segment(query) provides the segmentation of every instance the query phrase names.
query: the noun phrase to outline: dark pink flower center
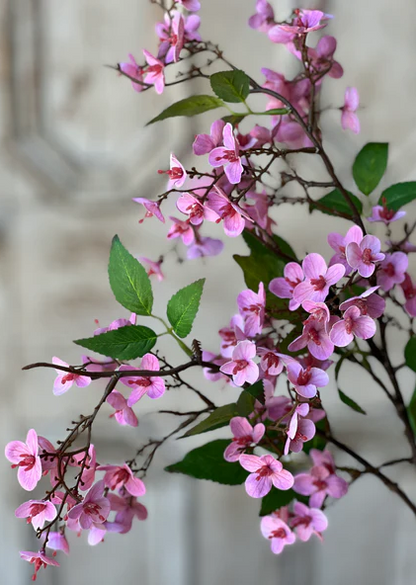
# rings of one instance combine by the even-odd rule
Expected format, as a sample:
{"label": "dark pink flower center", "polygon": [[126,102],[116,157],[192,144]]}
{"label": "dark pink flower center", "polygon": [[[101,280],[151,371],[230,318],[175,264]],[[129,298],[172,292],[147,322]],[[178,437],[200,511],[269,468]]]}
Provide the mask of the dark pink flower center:
{"label": "dark pink flower center", "polygon": [[357,299],[354,304],[359,308],[362,314],[363,315],[367,315],[368,310],[367,305],[367,301],[363,299]]}
{"label": "dark pink flower center", "polygon": [[285,539],[286,537],[286,532],[283,526],[272,532],[271,533],[268,538],[271,539],[276,538]]}
{"label": "dark pink flower center", "polygon": [[155,65],[148,66],[147,69],[146,73],[155,73],[158,75],[162,73],[163,69],[163,65],[157,64],[153,64]]}
{"label": "dark pink flower center", "polygon": [[315,344],[319,346],[321,345],[321,342],[319,334],[317,330],[313,328],[310,328],[308,332],[308,337],[309,341],[311,341]]}
{"label": "dark pink flower center", "polygon": [[394,265],[390,262],[385,266],[383,268],[384,271],[388,277],[393,277],[395,274],[395,269]]}
{"label": "dark pink flower center", "polygon": [[35,503],[37,504],[32,504],[30,507],[30,514],[28,518],[27,519],[27,523],[31,523],[32,519],[43,512],[47,508],[46,504],[40,503]]}
{"label": "dark pink flower center", "polygon": [[252,436],[248,435],[240,437],[233,437],[232,441],[245,448],[245,447],[249,446],[252,442]]}
{"label": "dark pink flower center", "polygon": [[152,383],[150,378],[137,378],[135,379],[131,379],[126,382],[130,385],[132,385],[146,387],[150,386]]}
{"label": "dark pink flower center", "polygon": [[301,281],[300,279],[296,279],[295,281],[290,280],[289,278],[285,278],[285,280],[293,290]]}
{"label": "dark pink flower center", "polygon": [[33,557],[30,559],[30,563],[35,565],[34,566],[34,573],[32,576],[31,581],[35,581],[37,577],[37,573],[41,567],[45,568],[48,566],[47,565],[41,558],[37,557]]}
{"label": "dark pink flower center", "polygon": [[235,333],[233,330],[224,328],[219,331],[220,336],[221,336],[224,341],[223,343],[223,347],[229,347],[235,345],[237,341]]}
{"label": "dark pink flower center", "polygon": [[252,304],[252,305],[242,308],[243,312],[248,313],[253,313],[257,315],[259,315],[260,312],[262,308],[263,307],[259,304]]}
{"label": "dark pink flower center", "polygon": [[76,377],[76,375],[72,373],[69,373],[67,374],[61,378],[61,384],[64,384],[68,382],[73,381]]}
{"label": "dark pink flower center", "polygon": [[260,481],[261,478],[268,477],[272,475],[273,475],[273,471],[268,465],[264,465],[255,473],[257,473],[256,477],[256,481]]}
{"label": "dark pink flower center", "polygon": [[89,502],[83,505],[83,511],[86,515],[91,516],[98,516],[101,521],[103,522],[105,521],[105,517],[100,514],[101,508],[97,503],[91,502]]}
{"label": "dark pink flower center", "polygon": [[292,440],[297,441],[305,442],[308,440],[307,436],[303,434],[298,430],[295,435],[294,439]]}
{"label": "dark pink flower center", "polygon": [[235,151],[231,150],[228,150],[224,149],[223,152],[222,156],[218,157],[216,157],[216,161],[220,161],[221,159],[225,159],[230,163],[238,162],[239,158]]}
{"label": "dark pink flower center", "polygon": [[244,369],[248,366],[248,361],[243,359],[244,360],[235,360],[234,363],[233,375],[237,374],[238,372],[243,370]]}
{"label": "dark pink flower center", "polygon": [[351,335],[353,331],[354,326],[354,322],[352,318],[350,317],[348,317],[344,319],[345,329],[347,333],[347,334]]}
{"label": "dark pink flower center", "polygon": [[160,174],[166,174],[169,176],[170,180],[177,180],[183,177],[184,173],[183,169],[180,167],[172,167],[171,169],[166,171],[162,170],[158,170],[159,175]]}
{"label": "dark pink flower center", "polygon": [[130,476],[129,472],[125,469],[121,469],[112,475],[109,488],[110,487],[113,491],[120,484],[124,484],[129,480]]}
{"label": "dark pink flower center", "polygon": [[305,370],[301,370],[298,375],[297,382],[298,385],[303,386],[308,384],[311,377],[311,371],[310,373],[311,368],[309,365]]}
{"label": "dark pink flower center", "polygon": [[313,484],[316,488],[317,486],[317,491],[322,491],[327,489],[327,485],[326,481],[318,479],[313,480]]}
{"label": "dark pink flower center", "polygon": [[381,217],[387,221],[391,221],[394,217],[396,213],[396,212],[392,210],[387,208],[388,207],[383,207],[383,209],[384,210],[380,211],[380,217]]}
{"label": "dark pink flower center", "polygon": [[27,454],[22,454],[20,455],[21,461],[18,463],[11,466],[13,469],[17,467],[23,467],[25,471],[29,471],[34,467],[36,462],[36,457],[33,455],[29,454],[25,453]]}
{"label": "dark pink flower center", "polygon": [[321,291],[325,288],[326,284],[325,276],[321,275],[318,278],[309,280],[312,286],[313,286],[315,291]]}
{"label": "dark pink flower center", "polygon": [[370,264],[372,261],[372,250],[369,248],[365,248],[363,252],[362,253],[362,262],[365,264]]}
{"label": "dark pink flower center", "polygon": [[278,366],[280,362],[280,358],[271,352],[266,354],[263,358],[266,363],[267,369]]}
{"label": "dark pink flower center", "polygon": [[312,521],[312,517],[308,516],[305,516],[301,517],[297,517],[292,520],[291,525],[293,527],[301,526],[302,525],[306,527],[310,525]]}

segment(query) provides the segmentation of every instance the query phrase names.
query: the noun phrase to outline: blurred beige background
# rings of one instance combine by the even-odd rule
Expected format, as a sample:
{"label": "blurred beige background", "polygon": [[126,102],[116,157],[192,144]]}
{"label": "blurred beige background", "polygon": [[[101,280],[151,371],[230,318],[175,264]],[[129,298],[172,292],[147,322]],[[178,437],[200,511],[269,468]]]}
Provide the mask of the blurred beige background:
{"label": "blurred beige background", "polygon": [[[104,65],[124,60],[130,51],[139,57],[142,47],[155,51],[154,23],[161,14],[146,0],[74,0],[64,3],[51,0],[5,0],[0,5],[0,318],[1,384],[0,443],[24,437],[29,427],[56,441],[72,418],[93,408],[100,389],[74,389],[58,399],[52,396],[53,373],[46,371],[20,372],[23,365],[57,355],[68,362],[78,363],[80,352],[70,340],[91,335],[96,317],[103,326],[125,314],[111,296],[106,270],[110,240],[116,232],[133,253],[155,258],[169,250],[165,229],[154,219],[138,225],[142,212],[130,199],[136,196],[155,197],[165,186],[156,170],[167,167],[170,150],[188,162],[193,134],[210,123],[210,115],[196,121],[175,120],[147,129],[143,125],[170,103],[192,92],[181,85],[159,97],[150,92],[141,97]],[[246,496],[243,487],[231,488],[164,474],[162,468],[199,443],[199,439],[171,442],[158,453],[147,480],[149,520],[135,525],[130,535],[109,537],[95,549],[71,534],[71,557],[61,559],[61,570],[47,569],[38,582],[63,585],[90,582],[150,585],[197,585],[240,583],[339,585],[408,585],[415,576],[416,523],[402,504],[372,477],[359,480],[346,498],[329,509],[330,524],[323,546],[316,541],[293,547],[277,559],[259,532],[258,503]],[[357,137],[340,129],[340,111],[328,110],[322,119],[328,149],[347,188],[353,188],[350,169],[355,152],[367,141],[390,141],[390,165],[381,188],[395,182],[416,179],[415,157],[416,79],[414,62],[416,7],[414,0],[348,0],[318,0],[300,5],[319,8],[336,16],[326,31],[340,40],[336,56],[346,70],[341,81],[328,81],[322,97],[323,106],[341,106],[345,87],[354,84],[360,90],[362,133]],[[208,349],[217,350],[217,330],[226,324],[236,308],[235,299],[243,284],[242,275],[229,256],[244,249],[243,243],[228,240],[221,258],[178,264],[173,253],[167,257],[165,284],[154,283],[156,304],[161,314],[173,291],[203,275],[208,279],[194,334]],[[325,391],[326,405],[339,438],[359,448],[374,462],[407,455],[400,424],[371,382],[353,369],[343,371],[342,388],[370,413],[366,420],[340,403],[333,385]],[[253,31],[240,37],[249,16],[254,13],[255,0],[202,0],[202,34],[221,44],[232,61],[261,80],[260,66],[291,72],[297,64],[281,47],[271,45],[265,36]],[[191,409],[199,405],[192,394],[175,391],[156,404],[144,399],[139,405],[140,427],[121,429],[102,415],[93,437],[105,461],[115,462],[122,452],[127,459],[148,437],[159,438],[177,423],[148,413],[157,407]],[[9,585],[29,582],[30,568],[18,559],[18,551],[38,546],[29,528],[14,518],[14,509],[26,498],[7,462],[0,459],[0,582]],[[345,222],[281,206],[276,215],[279,234],[294,243],[299,256],[312,249],[330,257],[325,232],[346,229]],[[232,390],[214,387],[194,373],[188,377],[219,404],[229,402]],[[399,466],[396,472],[404,486],[416,497],[415,472]],[[413,390],[414,376],[402,370],[401,379],[407,398]],[[298,4],[285,0],[274,1],[283,18]],[[404,338],[390,339],[399,361]],[[182,359],[169,344],[164,345],[172,359]],[[222,237],[222,230],[215,226],[210,233]]]}

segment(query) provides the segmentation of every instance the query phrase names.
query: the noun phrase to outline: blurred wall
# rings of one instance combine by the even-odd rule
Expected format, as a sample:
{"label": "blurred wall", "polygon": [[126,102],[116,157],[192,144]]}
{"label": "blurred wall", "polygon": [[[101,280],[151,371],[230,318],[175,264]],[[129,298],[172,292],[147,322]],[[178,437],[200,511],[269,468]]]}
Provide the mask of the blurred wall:
{"label": "blurred wall", "polygon": [[[79,351],[70,340],[90,335],[96,318],[103,326],[121,315],[109,289],[106,271],[110,240],[116,232],[133,253],[156,258],[169,250],[163,226],[152,219],[139,226],[140,208],[130,201],[133,196],[153,197],[165,187],[155,170],[167,167],[170,150],[183,160],[190,160],[190,144],[197,129],[206,128],[213,116],[194,121],[178,119],[145,129],[145,123],[173,101],[190,94],[190,89],[179,85],[162,96],[135,94],[127,81],[102,66],[124,60],[130,51],[139,57],[142,47],[155,50],[154,24],[160,11],[146,0],[94,0],[59,3],[49,0],[9,0],[0,4],[0,140],[0,259],[1,443],[23,437],[31,426],[52,440],[59,439],[70,420],[94,407],[98,390],[74,390],[56,399],[52,394],[53,373],[46,371],[20,372],[23,365],[57,355],[70,363],[79,362]],[[414,572],[415,523],[402,503],[369,476],[353,486],[348,497],[332,506],[325,545],[313,542],[292,549],[277,559],[259,533],[258,506],[243,490],[167,475],[161,470],[199,442],[195,440],[170,442],[157,456],[147,480],[149,520],[136,525],[130,535],[110,537],[95,549],[86,547],[83,539],[71,538],[71,557],[62,559],[61,570],[47,569],[42,583],[66,584],[94,579],[106,585],[117,579],[126,583],[188,585],[215,583],[286,583],[408,585]],[[416,4],[411,0],[396,0],[393,8],[389,0],[318,0],[301,7],[318,7],[336,16],[327,31],[339,39],[337,58],[346,69],[343,80],[327,82],[321,104],[331,107],[322,118],[327,147],[346,186],[353,189],[350,167],[354,156],[365,141],[390,141],[390,165],[380,189],[396,181],[414,180],[416,75],[414,69]],[[229,321],[244,280],[236,267],[230,279],[230,255],[245,250],[241,241],[228,240],[222,257],[180,264],[170,252],[165,265],[166,282],[153,284],[160,314],[174,291],[198,277],[207,276],[204,300],[193,334],[210,350],[218,348],[217,330]],[[370,413],[366,420],[340,403],[333,386],[325,390],[324,399],[340,438],[359,448],[374,462],[405,455],[401,429],[384,397],[352,367],[343,372],[342,387]],[[254,0],[202,0],[202,33],[223,46],[230,60],[261,80],[260,66],[293,72],[294,61],[282,47],[271,45],[265,36],[243,28],[254,9]],[[1,583],[26,583],[31,569],[19,560],[17,551],[38,546],[29,529],[14,518],[14,510],[25,497],[7,463],[0,459],[0,504],[1,516],[0,549]],[[158,439],[177,423],[151,414],[156,405],[141,401],[139,429],[120,429],[102,415],[93,439],[110,463],[123,451],[127,459],[149,435]],[[299,255],[315,250],[329,256],[325,232],[346,229],[344,221],[305,213],[304,209],[279,207],[276,217],[279,235],[293,242]],[[339,108],[346,85],[358,86],[360,92],[362,133],[357,137],[341,131]],[[194,395],[173,392],[164,398],[162,408],[199,407]],[[230,389],[215,388],[193,373],[188,376],[218,403],[230,402]],[[414,473],[396,468],[404,485],[416,496]],[[273,3],[284,18],[296,4],[287,0]],[[411,375],[401,374],[407,398],[415,385]],[[306,159],[303,174],[322,177],[322,168],[309,168]],[[399,361],[403,337],[390,339]],[[164,345],[172,360],[182,359],[169,344]],[[210,235],[220,234],[221,228],[213,227]]]}

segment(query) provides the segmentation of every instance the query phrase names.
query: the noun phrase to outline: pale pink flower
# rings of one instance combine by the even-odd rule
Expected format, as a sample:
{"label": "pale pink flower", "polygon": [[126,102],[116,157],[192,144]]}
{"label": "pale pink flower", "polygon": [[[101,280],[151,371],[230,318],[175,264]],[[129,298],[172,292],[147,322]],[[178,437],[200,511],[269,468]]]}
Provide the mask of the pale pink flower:
{"label": "pale pink flower", "polygon": [[[120,381],[125,385],[133,389],[127,401],[128,406],[131,407],[146,394],[152,399],[160,398],[166,391],[164,378],[157,376],[153,377],[128,376],[120,378]],[[158,372],[160,369],[159,361],[154,355],[147,353],[142,359],[140,369]],[[122,365],[119,371],[125,371],[138,369],[128,365]]]}
{"label": "pale pink flower", "polygon": [[34,500],[29,500],[18,507],[15,512],[15,516],[18,518],[27,518],[27,523],[31,523],[34,529],[43,528],[45,521],[51,521],[55,519],[56,515],[56,508],[50,501]]}
{"label": "pale pink flower", "polygon": [[[219,371],[212,370],[208,367],[203,367],[203,374],[206,379],[214,382],[222,379],[227,382],[230,381],[228,377],[223,374]],[[225,364],[228,360],[211,352],[204,350],[202,353],[202,358],[204,362],[210,362],[218,366]]]}
{"label": "pale pink flower", "polygon": [[170,170],[167,171],[161,170],[158,171],[159,174],[167,174],[169,178],[168,185],[168,190],[175,188],[179,189],[185,183],[187,176],[186,170],[180,162],[172,152],[170,158]]}
{"label": "pale pink flower", "polygon": [[338,347],[344,347],[353,341],[354,336],[364,339],[368,339],[374,336],[376,332],[376,325],[374,320],[367,315],[363,315],[358,307],[353,305],[346,310],[341,320],[334,324],[330,332],[330,340]]}
{"label": "pale pink flower", "polygon": [[241,315],[237,314],[231,318],[229,327],[226,327],[219,330],[219,334],[222,339],[221,344],[221,355],[226,358],[230,358],[234,349],[238,342],[244,340],[245,338],[243,331],[244,327],[244,321]]}
{"label": "pale pink flower", "polygon": [[342,497],[348,492],[348,483],[343,479],[334,474],[331,474],[326,467],[320,466],[314,466],[309,473],[304,473],[298,474],[295,478],[293,487],[294,491],[302,495],[310,496],[309,505],[314,508],[319,508],[323,505],[324,500],[327,495],[337,499]]}
{"label": "pale pink flower", "polygon": [[249,21],[249,25],[252,29],[256,29],[262,32],[267,32],[275,25],[274,18],[274,12],[272,6],[265,0],[256,0],[256,14],[250,17]]}
{"label": "pale pink flower", "polygon": [[96,456],[96,452],[95,448],[92,443],[89,447],[87,456],[84,451],[75,455],[74,455],[70,463],[72,465],[82,467],[85,458],[84,468],[82,472],[79,489],[82,491],[86,491],[90,489],[93,484],[95,479],[95,475],[97,467]]}
{"label": "pale pink flower", "polygon": [[147,265],[147,272],[148,276],[155,276],[159,282],[164,280],[164,275],[161,269],[161,266],[163,262],[163,257],[156,262],[146,257],[141,256],[137,258],[143,264]]}
{"label": "pale pink flower", "polygon": [[335,264],[328,268],[325,261],[322,256],[316,253],[311,253],[306,256],[302,262],[302,266],[305,277],[305,281],[298,284],[294,290],[293,295],[294,300],[301,303],[305,300],[319,301],[324,301],[328,294],[330,286],[335,284],[345,275],[345,267],[341,264]]}
{"label": "pale pink flower", "polygon": [[284,24],[280,25],[281,30],[297,35],[305,35],[311,32],[318,30],[327,26],[326,22],[321,22],[326,20],[331,17],[318,10],[297,9],[294,11],[296,16],[291,24]]}
{"label": "pale pink flower", "polygon": [[288,434],[284,449],[284,455],[288,455],[289,451],[293,452],[298,453],[303,450],[303,443],[309,441],[314,437],[316,432],[316,428],[314,422],[309,419],[301,418],[297,422],[295,431],[286,433]]}
{"label": "pale pink flower", "polygon": [[197,135],[194,141],[193,146],[193,150],[195,154],[199,156],[206,154],[210,152],[215,148],[221,145],[223,137],[223,131],[226,123],[222,120],[217,120],[211,125],[210,134],[201,134]]}
{"label": "pale pink flower", "polygon": [[[133,55],[129,53],[129,62],[123,62],[119,63],[119,69],[131,78],[135,79],[143,83],[143,68],[138,65]],[[131,81],[133,89],[137,92],[141,92],[145,86],[139,83],[135,83],[132,79]]]}
{"label": "pale pink flower", "polygon": [[40,458],[38,454],[38,437],[35,429],[30,429],[27,434],[26,442],[14,441],[8,443],[5,448],[5,456],[12,464],[12,468],[18,467],[18,480],[22,488],[28,491],[32,491],[40,480],[42,475],[42,466]]}
{"label": "pale pink flower", "polygon": [[47,568],[47,566],[53,566],[60,567],[59,563],[53,559],[49,557],[42,551],[37,552],[27,551],[20,551],[19,553],[21,558],[26,561],[34,565],[34,573],[32,577],[32,581],[36,580],[39,569],[43,568]]}
{"label": "pale pink flower", "polygon": [[199,10],[201,6],[201,5],[199,0],[173,0],[184,6],[185,9],[191,12],[195,12]]}
{"label": "pale pink flower", "polygon": [[114,413],[109,416],[114,417],[119,424],[124,426],[127,425],[134,427],[138,427],[138,421],[137,417],[132,409],[128,406],[127,401],[121,393],[115,390],[113,390],[107,399],[107,402],[115,409]]}
{"label": "pale pink flower", "polygon": [[98,470],[106,472],[103,479],[105,486],[109,487],[112,490],[118,490],[124,487],[128,493],[134,496],[141,496],[146,493],[146,489],[142,480],[134,476],[130,468],[126,463],[121,466],[109,465],[103,465],[98,467]]}
{"label": "pale pink flower", "polygon": [[136,516],[137,520],[143,521],[147,519],[148,515],[147,508],[133,497],[123,497],[110,493],[108,496],[111,506],[111,510],[116,511],[115,522],[116,523],[122,526],[120,533],[126,533],[131,529],[133,520]]}
{"label": "pale pink flower", "polygon": [[[58,374],[57,378],[55,379],[53,391],[54,395],[60,395],[64,393],[71,388],[74,383],[79,387],[85,387],[90,385],[91,381],[90,377],[74,373],[67,372],[59,370],[56,370]],[[56,357],[52,357],[52,364],[68,367],[70,365]]]}
{"label": "pale pink flower", "polygon": [[223,221],[225,234],[230,237],[236,237],[240,235],[244,229],[245,225],[245,219],[252,221],[250,217],[237,205],[229,199],[222,189],[215,185],[214,190],[209,193],[207,199],[207,206],[217,214]]}
{"label": "pale pink flower", "polygon": [[64,534],[60,532],[51,531],[48,536],[48,540],[46,544],[46,547],[56,551],[62,551],[68,555],[69,553],[69,544]]}
{"label": "pale pink flower", "polygon": [[154,85],[156,93],[162,94],[165,86],[164,66],[163,62],[156,58],[152,55],[146,50],[142,50],[148,65],[144,71],[144,79],[145,83],[149,84]]}
{"label": "pale pink flower", "polygon": [[224,146],[217,147],[212,150],[209,155],[209,164],[215,168],[224,166],[225,173],[228,179],[231,184],[238,184],[241,180],[243,169],[239,152],[239,145],[233,134],[233,129],[231,124],[227,123],[223,130],[223,140]]}
{"label": "pale pink flower", "polygon": [[329,376],[322,370],[315,367],[308,367],[304,369],[297,361],[293,361],[287,364],[287,371],[288,379],[293,385],[298,394],[306,398],[312,398],[316,395],[317,387],[325,387],[329,382]]}
{"label": "pale pink flower", "polygon": [[345,92],[344,105],[341,109],[342,112],[341,117],[341,125],[344,130],[349,129],[354,133],[358,134],[360,131],[360,122],[356,112],[359,106],[359,95],[357,89],[353,87],[347,87]]}
{"label": "pale pink flower", "polygon": [[261,370],[268,376],[277,376],[282,372],[284,365],[293,360],[290,357],[272,350],[265,347],[257,347],[257,355],[261,356],[260,366]]}
{"label": "pale pink flower", "polygon": [[264,516],[261,521],[261,531],[263,536],[271,541],[271,549],[274,554],[280,554],[285,546],[293,544],[296,540],[296,536],[285,522],[275,515],[271,516]]}
{"label": "pale pink flower", "polygon": [[224,247],[224,244],[221,240],[208,237],[199,236],[197,240],[188,248],[187,253],[187,258],[192,259],[210,256],[215,256],[221,253]]}
{"label": "pale pink flower", "polygon": [[181,238],[183,243],[188,247],[195,240],[195,236],[194,231],[188,222],[178,219],[174,217],[170,216],[169,219],[173,222],[171,226],[167,235],[167,239],[172,239]]}
{"label": "pale pink flower", "polygon": [[303,271],[300,265],[295,262],[288,262],[284,268],[284,276],[275,278],[269,283],[269,290],[278,297],[291,299],[289,303],[289,310],[295,310],[300,306],[300,302],[299,302],[293,298],[293,293],[295,289],[305,278]]}
{"label": "pale pink flower", "polygon": [[160,210],[160,201],[154,201],[141,197],[131,199],[134,200],[133,201],[143,205],[146,209],[146,213],[144,217],[138,222],[143,224],[144,219],[149,218],[155,216],[158,220],[165,224],[165,219],[163,215]]}
{"label": "pale pink flower", "polygon": [[395,252],[391,254],[386,254],[385,258],[381,264],[380,268],[377,272],[377,283],[383,290],[387,292],[393,288],[395,284],[399,284],[403,282],[405,278],[405,274],[408,268],[408,258],[406,254],[402,252]]}
{"label": "pale pink flower", "polygon": [[384,312],[386,305],[386,301],[375,292],[381,287],[376,286],[370,288],[362,293],[361,295],[350,298],[340,304],[340,310],[345,311],[352,306],[357,306],[360,310],[362,315],[367,315],[374,319],[379,318]]}
{"label": "pale pink flower", "polygon": [[407,272],[403,281],[400,285],[404,294],[406,303],[405,301],[404,307],[408,314],[412,317],[416,317],[416,286],[412,282],[410,275]]}
{"label": "pale pink flower", "polygon": [[252,359],[256,354],[256,346],[254,342],[246,340],[247,341],[240,341],[233,350],[232,355],[232,360],[226,363],[220,367],[220,371],[233,376],[233,382],[239,387],[243,386],[245,382],[252,384],[256,382],[259,376],[259,369],[257,364]]}
{"label": "pale pink flower", "polygon": [[261,423],[255,424],[254,429],[245,417],[233,417],[230,422],[230,427],[234,436],[231,443],[226,447],[224,454],[224,459],[229,462],[234,462],[239,460],[241,456],[248,447],[253,447],[260,442],[265,432],[265,426]]}
{"label": "pale pink flower", "polygon": [[157,56],[160,60],[164,58],[166,64],[179,61],[179,56],[185,41],[185,21],[184,16],[177,11],[171,11],[171,18],[168,13],[165,13],[164,18],[164,23],[156,23],[156,32],[161,42]]}
{"label": "pale pink flower", "polygon": [[401,210],[397,211],[392,210],[387,208],[386,204],[382,205],[384,206],[378,205],[373,207],[371,216],[366,219],[370,222],[382,222],[388,225],[393,222],[401,219],[406,215],[406,211]]}
{"label": "pale pink flower", "polygon": [[359,244],[363,238],[363,232],[359,226],[352,226],[347,232],[345,236],[335,232],[330,232],[327,239],[328,243],[335,252],[328,265],[331,266],[338,263],[343,265],[346,269],[345,274],[346,276],[350,274],[352,270],[350,265],[348,264],[346,256],[346,247],[352,242]]}
{"label": "pale pink flower", "polygon": [[347,263],[363,277],[366,278],[370,277],[374,273],[375,267],[375,263],[384,260],[385,256],[383,253],[380,253],[381,243],[377,237],[370,235],[366,235],[359,244],[355,242],[351,242],[347,245],[346,252]]}
{"label": "pale pink flower", "polygon": [[82,529],[89,529],[94,525],[104,523],[110,512],[110,503],[108,499],[103,496],[104,488],[104,481],[100,480],[92,487],[86,495],[84,500],[69,510],[68,517],[73,520],[78,520],[79,524]]}
{"label": "pale pink flower", "polygon": [[192,225],[197,226],[201,224],[205,220],[213,222],[219,221],[219,217],[217,213],[207,206],[194,196],[188,193],[182,193],[176,204],[179,211],[189,216],[189,221]]}
{"label": "pale pink flower", "polygon": [[[318,42],[316,48],[307,47],[307,56],[313,70],[317,73],[322,75],[324,71],[331,77],[337,79],[341,78],[344,72],[342,66],[333,58],[337,45],[337,41],[333,36],[325,35]],[[296,48],[293,42],[291,42],[286,45],[290,52],[296,56],[300,60],[302,60],[302,52]],[[317,83],[317,84],[321,83],[320,78]]]}
{"label": "pale pink flower", "polygon": [[251,497],[260,498],[268,494],[273,486],[278,489],[283,490],[289,490],[293,485],[294,479],[291,473],[283,468],[283,464],[271,455],[265,455],[259,456],[242,454],[239,460],[242,467],[251,473],[247,478],[245,484],[246,491]]}
{"label": "pale pink flower", "polygon": [[313,319],[305,323],[302,334],[297,338],[288,346],[288,350],[292,352],[298,351],[306,347],[307,347],[312,355],[319,360],[325,360],[334,352],[334,345],[330,339],[327,330],[327,323]]}
{"label": "pale pink flower", "polygon": [[330,474],[336,474],[336,469],[335,462],[331,452],[326,449],[322,451],[312,448],[309,454],[311,457],[315,466],[322,466],[326,468]]}
{"label": "pale pink flower", "polygon": [[290,521],[291,527],[295,529],[297,537],[304,542],[308,541],[313,534],[316,534],[322,541],[322,532],[328,528],[328,521],[324,513],[320,510],[316,508],[311,508],[300,502],[294,502],[294,516]]}
{"label": "pale pink flower", "polygon": [[259,282],[258,294],[249,289],[243,291],[238,295],[237,300],[239,311],[244,320],[244,333],[249,337],[253,337],[262,332],[264,320],[266,297],[263,283]]}

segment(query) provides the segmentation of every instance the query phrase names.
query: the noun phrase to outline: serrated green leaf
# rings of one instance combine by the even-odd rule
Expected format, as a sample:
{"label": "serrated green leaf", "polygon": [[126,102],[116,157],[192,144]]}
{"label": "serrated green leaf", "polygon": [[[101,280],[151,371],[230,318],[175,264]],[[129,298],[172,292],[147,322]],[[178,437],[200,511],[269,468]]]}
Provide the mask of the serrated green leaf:
{"label": "serrated green leaf", "polygon": [[248,472],[244,470],[238,462],[234,463],[229,463],[224,460],[224,452],[230,441],[221,439],[206,444],[191,451],[185,456],[183,460],[165,468],[167,472],[181,473],[199,479],[204,479],[227,485],[239,485],[243,483],[248,476]]}
{"label": "serrated green leaf", "polygon": [[230,70],[216,73],[210,76],[210,81],[212,89],[217,96],[226,102],[235,103],[244,102],[247,97],[248,97],[250,89],[250,79],[242,70]]}
{"label": "serrated green leaf", "polygon": [[237,405],[238,415],[242,417],[247,417],[253,412],[255,399],[247,390],[243,390],[240,395],[237,401]]}
{"label": "serrated green leaf", "polygon": [[130,325],[98,335],[88,338],[75,340],[74,343],[95,352],[114,359],[125,360],[129,360],[141,357],[152,349],[156,342],[157,338],[157,334],[149,328],[144,326]]}
{"label": "serrated green leaf", "polygon": [[405,182],[392,185],[385,190],[380,197],[378,204],[382,206],[385,202],[386,207],[394,211],[398,211],[402,207],[415,200],[416,198],[416,182]]}
{"label": "serrated green leaf", "polygon": [[407,408],[407,412],[408,416],[413,432],[416,438],[416,389],[415,389],[412,396],[411,400]]}
{"label": "serrated green leaf", "polygon": [[342,390],[338,389],[339,395],[340,398],[343,403],[347,405],[352,409],[357,412],[365,415],[367,414],[356,402],[345,394]]}
{"label": "serrated green leaf", "polygon": [[145,269],[127,250],[116,235],[113,239],[110,253],[110,257],[108,270],[110,285],[117,301],[124,307],[138,315],[151,315],[153,303],[153,295],[150,280]]}
{"label": "serrated green leaf", "polygon": [[411,369],[416,372],[416,336],[412,336],[409,340],[406,345],[404,354],[405,356],[406,365]]}
{"label": "serrated green leaf", "polygon": [[191,332],[194,320],[198,311],[205,281],[205,277],[179,290],[169,301],[167,307],[167,313],[168,319],[174,331],[179,337],[184,338]]}
{"label": "serrated green leaf", "polygon": [[382,178],[387,167],[388,155],[388,143],[367,143],[358,154],[353,165],[353,176],[356,184],[362,193],[368,196],[377,186]]}
{"label": "serrated green leaf", "polygon": [[214,96],[206,95],[199,95],[195,96],[191,96],[174,103],[146,124],[147,126],[159,121],[174,117],[184,116],[187,117],[192,117],[217,108],[224,106],[224,102],[220,99]]}
{"label": "serrated green leaf", "polygon": [[210,431],[227,426],[232,418],[239,415],[236,403],[231,403],[217,408],[204,420],[199,423],[194,427],[186,432],[183,436],[186,437],[192,436]]}
{"label": "serrated green leaf", "polygon": [[259,515],[264,516],[268,515],[280,508],[289,504],[295,499],[300,501],[301,495],[299,498],[299,495],[291,489],[287,490],[279,490],[273,487],[272,487],[271,491],[261,500],[261,507]]}
{"label": "serrated green leaf", "polygon": [[[336,189],[318,200],[316,201],[327,209],[321,209],[312,203],[310,203],[310,211],[316,209],[328,215],[337,215],[332,211],[336,211],[345,214],[352,219],[353,215],[351,209],[341,192],[337,189]],[[361,216],[362,212],[362,203],[356,196],[349,192],[348,192]]]}

